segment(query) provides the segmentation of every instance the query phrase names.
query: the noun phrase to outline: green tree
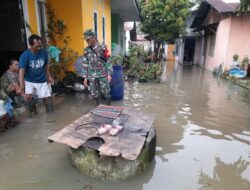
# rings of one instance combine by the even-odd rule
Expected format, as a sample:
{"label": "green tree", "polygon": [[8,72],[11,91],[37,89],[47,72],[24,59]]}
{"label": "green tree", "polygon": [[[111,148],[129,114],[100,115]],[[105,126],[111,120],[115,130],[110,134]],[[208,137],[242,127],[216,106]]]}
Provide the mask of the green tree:
{"label": "green tree", "polygon": [[157,58],[158,57],[160,45],[164,43],[164,42],[169,43],[173,43],[181,35],[185,33],[186,24],[185,22],[190,14],[190,9],[193,3],[188,0],[150,0],[144,1],[141,5],[141,9],[142,25],[143,23],[142,30],[143,32],[150,35],[155,42],[155,48],[154,52]]}
{"label": "green tree", "polygon": [[185,26],[186,28],[185,22],[188,17],[190,13],[190,8],[192,4],[189,0],[150,0],[142,3],[142,7],[141,12],[143,27],[142,25],[142,31],[148,34],[155,40],[159,42],[172,42],[176,40],[179,36],[185,33]]}
{"label": "green tree", "polygon": [[240,2],[239,11],[242,12],[246,13],[250,7],[250,0],[240,0]]}

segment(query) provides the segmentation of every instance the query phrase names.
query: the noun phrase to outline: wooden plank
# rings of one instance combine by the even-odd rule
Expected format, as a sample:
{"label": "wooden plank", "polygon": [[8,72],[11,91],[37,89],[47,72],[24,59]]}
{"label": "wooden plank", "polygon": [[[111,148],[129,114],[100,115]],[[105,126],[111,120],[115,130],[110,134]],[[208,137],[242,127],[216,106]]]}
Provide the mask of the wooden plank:
{"label": "wooden plank", "polygon": [[137,158],[141,151],[145,142],[146,138],[142,136],[138,136],[134,135],[136,136],[131,136],[127,138],[122,138],[120,142],[119,141],[119,145],[121,149],[121,156],[126,159],[129,160],[135,160]]}
{"label": "wooden plank", "polygon": [[[109,156],[120,156],[128,160],[135,160],[140,153],[142,149],[146,139],[146,137],[152,126],[153,126],[154,116],[148,114],[144,114],[135,110],[126,108],[122,109],[111,106],[109,113],[113,111],[122,110],[121,114],[118,114],[121,119],[125,124],[122,132],[115,136],[112,136],[107,133],[99,136],[98,129],[102,123],[100,122],[112,122],[112,118],[108,120],[97,115],[90,111],[90,112],[86,114],[79,118],[71,124],[67,126],[53,135],[48,137],[49,141],[54,141],[59,143],[64,144],[76,149],[85,144],[88,148],[92,146],[93,150],[98,148],[100,155]],[[103,139],[104,143],[98,146],[95,145],[95,143],[85,143],[90,139],[94,139],[92,138],[97,137]],[[108,110],[109,106],[101,107],[96,107],[101,110],[98,114],[104,110]],[[103,114],[106,115],[106,113]]]}
{"label": "wooden plank", "polygon": [[110,139],[110,141],[109,142],[102,145],[98,150],[100,151],[100,155],[111,156],[120,156],[128,160],[135,160],[140,153],[143,146],[145,142],[145,137],[141,136],[133,135],[128,135],[130,136],[125,136],[122,138],[116,138]]}

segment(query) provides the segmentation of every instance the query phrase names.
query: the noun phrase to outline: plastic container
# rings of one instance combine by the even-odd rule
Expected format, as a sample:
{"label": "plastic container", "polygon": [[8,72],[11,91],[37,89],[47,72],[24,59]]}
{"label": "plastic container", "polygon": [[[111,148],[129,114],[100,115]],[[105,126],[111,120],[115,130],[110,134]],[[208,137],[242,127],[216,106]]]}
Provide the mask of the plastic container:
{"label": "plastic container", "polygon": [[111,95],[111,100],[119,100],[123,99],[124,93],[124,83],[123,70],[123,66],[118,66],[114,65],[113,68],[113,72],[112,79],[110,84],[111,92],[110,91]]}

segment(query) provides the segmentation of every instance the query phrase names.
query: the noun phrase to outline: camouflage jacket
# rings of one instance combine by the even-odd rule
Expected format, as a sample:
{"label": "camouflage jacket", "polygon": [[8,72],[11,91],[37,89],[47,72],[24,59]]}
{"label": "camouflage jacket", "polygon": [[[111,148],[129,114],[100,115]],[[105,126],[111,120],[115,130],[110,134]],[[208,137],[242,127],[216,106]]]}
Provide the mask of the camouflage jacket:
{"label": "camouflage jacket", "polygon": [[0,100],[7,101],[5,100],[9,99],[8,95],[3,91],[5,90],[0,89]]}
{"label": "camouflage jacket", "polygon": [[89,80],[98,78],[105,77],[108,75],[112,75],[113,71],[113,69],[112,65],[109,60],[106,60],[104,55],[106,47],[104,44],[102,45],[98,43],[93,49],[91,46],[89,46],[84,49],[84,53],[82,57],[83,67],[83,71],[82,75],[83,77],[87,77]]}
{"label": "camouflage jacket", "polygon": [[2,76],[0,79],[0,85],[1,89],[5,91],[7,94],[7,89],[10,85],[11,84],[19,84],[19,77],[18,73],[14,73],[9,70],[7,70]]}

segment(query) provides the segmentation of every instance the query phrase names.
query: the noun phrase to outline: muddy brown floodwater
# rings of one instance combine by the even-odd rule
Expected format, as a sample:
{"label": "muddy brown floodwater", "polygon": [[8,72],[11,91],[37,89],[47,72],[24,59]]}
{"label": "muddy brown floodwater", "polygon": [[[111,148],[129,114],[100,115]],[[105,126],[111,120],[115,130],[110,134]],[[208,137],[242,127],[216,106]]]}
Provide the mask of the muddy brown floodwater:
{"label": "muddy brown floodwater", "polygon": [[128,106],[147,113],[155,114],[156,119],[154,124],[157,130],[157,147],[155,160],[147,171],[140,175],[124,181],[114,182],[102,181],[85,176],[72,166],[68,158],[68,147],[55,143],[47,143],[47,137],[73,121],[93,107],[94,103],[89,100],[87,94],[61,95],[56,98],[55,113],[47,115],[43,110],[36,116],[31,118],[23,117],[20,125],[0,135],[0,190],[124,190],[194,190],[198,189],[229,190],[250,190],[250,91],[223,80],[214,77],[211,73],[196,66],[183,66],[173,63],[167,63],[162,83],[141,83],[133,82],[125,83],[124,101],[112,102],[113,105],[119,105]]}

